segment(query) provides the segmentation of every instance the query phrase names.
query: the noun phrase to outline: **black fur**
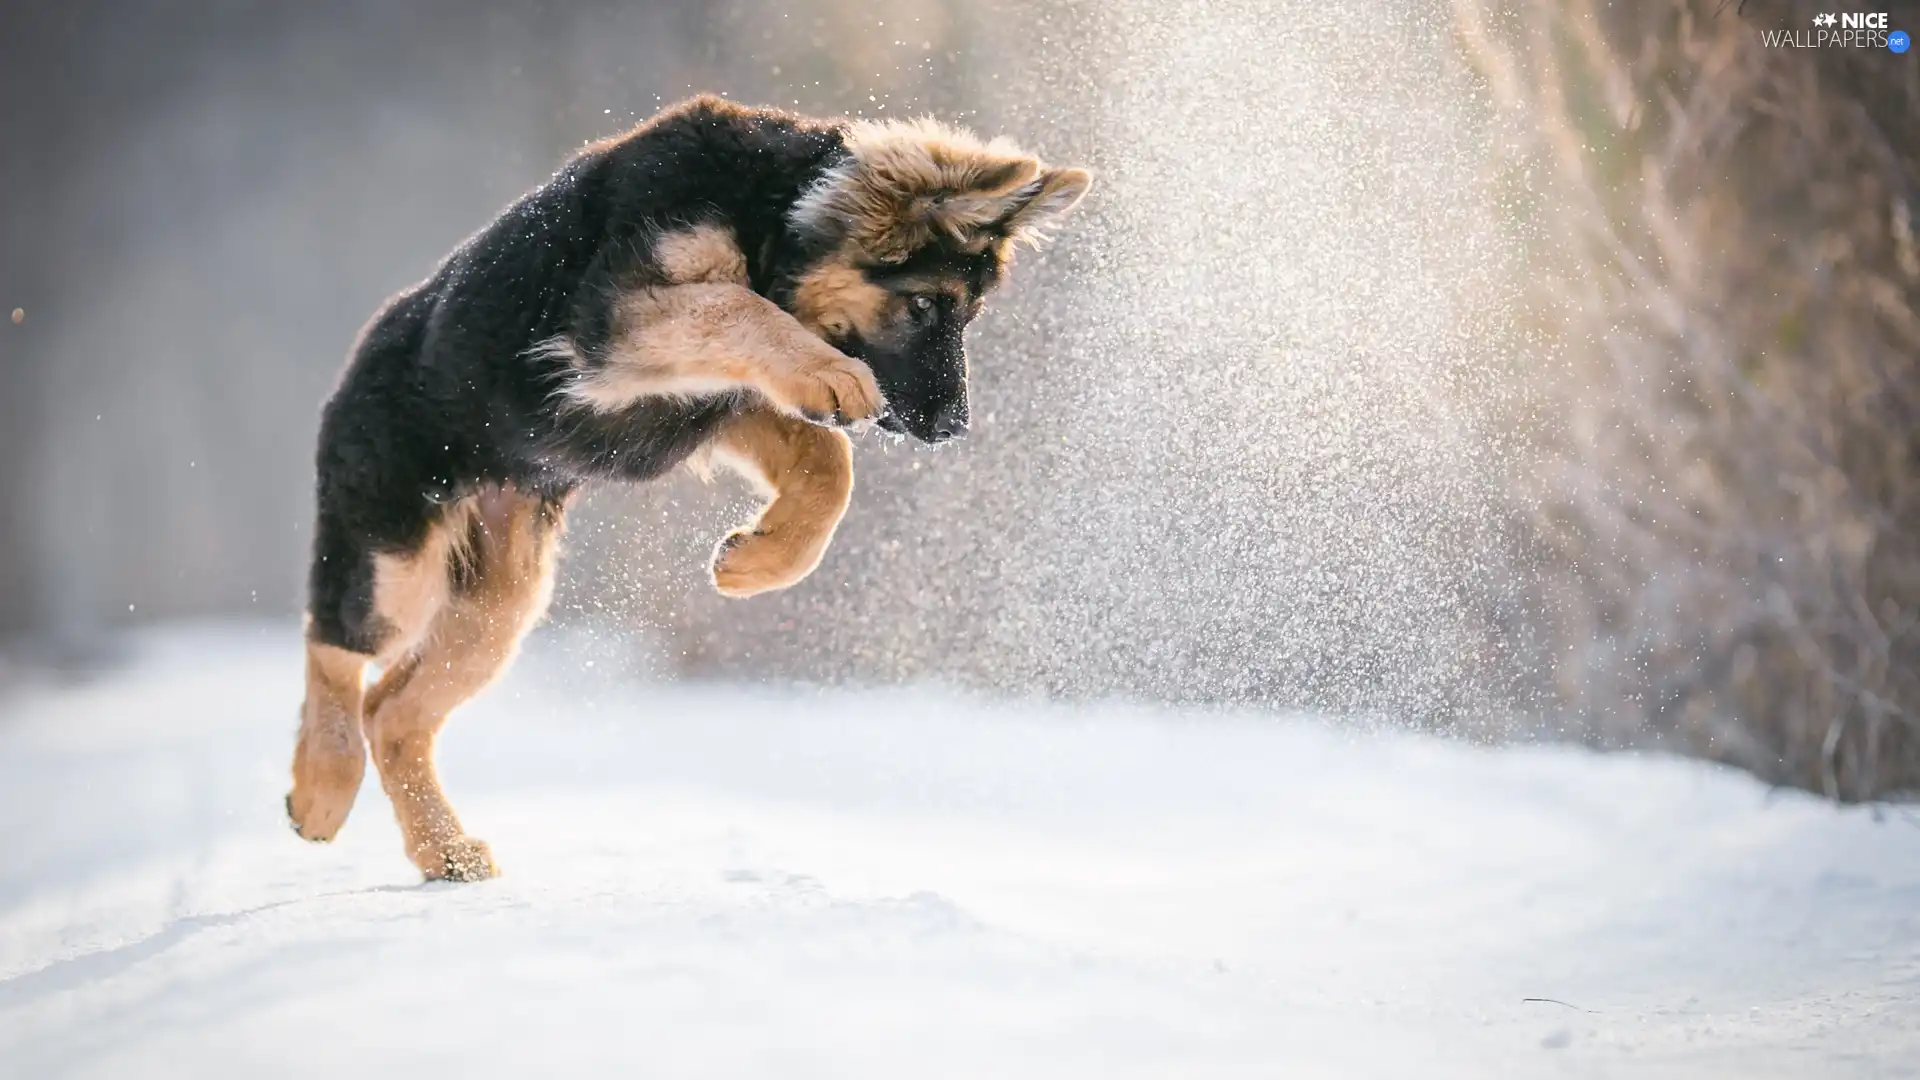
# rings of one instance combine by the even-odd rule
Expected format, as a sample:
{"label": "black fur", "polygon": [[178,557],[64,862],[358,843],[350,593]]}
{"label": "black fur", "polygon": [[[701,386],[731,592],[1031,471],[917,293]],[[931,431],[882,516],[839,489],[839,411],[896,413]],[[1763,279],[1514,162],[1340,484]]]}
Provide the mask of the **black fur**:
{"label": "black fur", "polygon": [[[378,653],[384,629],[372,613],[373,555],[417,550],[441,505],[486,486],[508,484],[557,504],[588,479],[646,480],[672,469],[710,438],[720,422],[750,403],[743,392],[689,402],[647,401],[614,415],[553,408],[552,397],[568,361],[529,349],[563,335],[590,357],[606,344],[620,290],[658,281],[649,251],[659,233],[708,221],[729,225],[747,257],[751,287],[789,309],[794,281],[821,253],[790,232],[786,218],[798,194],[845,154],[839,125],[702,97],[675,107],[622,138],[592,145],[453,252],[426,280],[393,298],[365,329],[322,418],[317,459],[318,512],[309,587],[310,635],[317,641],[366,654]],[[962,309],[943,299],[937,316],[886,342],[834,342],[874,366],[882,391],[905,408],[898,424],[924,440],[960,432],[966,421],[961,329],[978,305],[978,291]],[[978,266],[966,272],[983,290],[991,275]]]}

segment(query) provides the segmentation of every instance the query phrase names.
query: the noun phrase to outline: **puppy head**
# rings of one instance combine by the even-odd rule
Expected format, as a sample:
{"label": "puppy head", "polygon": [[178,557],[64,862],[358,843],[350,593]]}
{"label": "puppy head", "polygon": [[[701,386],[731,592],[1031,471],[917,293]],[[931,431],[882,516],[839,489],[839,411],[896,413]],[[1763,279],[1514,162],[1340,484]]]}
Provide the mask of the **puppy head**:
{"label": "puppy head", "polygon": [[1080,200],[1092,182],[1085,169],[1051,167],[1001,138],[986,143],[963,131],[923,120],[851,123],[843,131],[844,154],[796,201],[788,222],[814,257],[795,284],[792,308],[797,318],[835,345],[870,364],[893,410],[882,425],[927,443],[964,435],[968,418],[964,329],[980,310],[987,292],[1001,280],[1015,244],[1041,242],[1047,229]]}

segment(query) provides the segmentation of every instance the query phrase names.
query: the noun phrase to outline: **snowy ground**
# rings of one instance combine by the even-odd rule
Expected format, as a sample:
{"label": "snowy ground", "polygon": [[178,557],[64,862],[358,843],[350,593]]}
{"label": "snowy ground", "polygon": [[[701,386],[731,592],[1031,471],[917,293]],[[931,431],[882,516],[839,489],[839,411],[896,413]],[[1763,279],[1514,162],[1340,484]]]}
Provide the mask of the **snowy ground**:
{"label": "snowy ground", "polygon": [[150,643],[129,672],[79,687],[18,690],[0,706],[0,1075],[11,1077],[628,1076],[681,1077],[1871,1077],[1920,1076],[1920,827],[1765,791],[1742,776],[1694,764],[1556,749],[1480,750],[1412,736],[1363,736],[1309,721],[1186,718],[1136,709],[995,706],[936,692],[850,695],[653,686],[595,678],[575,653],[550,647],[452,726],[444,768],[471,831],[491,841],[507,876],[478,886],[421,886],[403,858],[385,801],[370,783],[338,844],[309,847],[286,830],[281,809],[299,666],[290,636],[192,631]]}

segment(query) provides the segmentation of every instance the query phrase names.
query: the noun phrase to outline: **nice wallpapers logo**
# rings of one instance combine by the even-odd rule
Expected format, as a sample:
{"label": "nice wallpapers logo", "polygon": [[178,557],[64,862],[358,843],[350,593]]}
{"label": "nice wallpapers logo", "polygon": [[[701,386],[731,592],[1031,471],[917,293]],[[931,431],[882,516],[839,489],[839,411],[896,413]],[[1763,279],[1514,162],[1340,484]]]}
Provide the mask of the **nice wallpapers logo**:
{"label": "nice wallpapers logo", "polygon": [[1896,54],[1907,53],[1913,44],[1907,31],[1891,29],[1887,12],[1825,13],[1813,16],[1811,29],[1784,29],[1763,31],[1767,47],[1806,48],[1835,47],[1850,48],[1884,48]]}

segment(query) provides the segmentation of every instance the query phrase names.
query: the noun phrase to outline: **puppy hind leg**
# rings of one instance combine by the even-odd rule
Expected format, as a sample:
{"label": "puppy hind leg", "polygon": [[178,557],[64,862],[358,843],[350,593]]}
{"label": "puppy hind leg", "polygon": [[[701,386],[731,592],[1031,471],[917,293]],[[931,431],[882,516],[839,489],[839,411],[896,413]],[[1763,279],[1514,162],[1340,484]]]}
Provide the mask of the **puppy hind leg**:
{"label": "puppy hind leg", "polygon": [[293,828],[303,838],[318,842],[331,841],[346,820],[364,776],[366,750],[362,732],[362,676],[369,657],[309,640],[306,649],[306,692],[292,767],[293,786],[286,798],[286,809]]}
{"label": "puppy hind leg", "polygon": [[723,537],[712,560],[715,589],[727,597],[742,598],[792,586],[807,576],[818,566],[849,504],[853,485],[851,442],[843,432],[818,427],[769,410],[755,410],[732,421],[714,438],[714,457],[751,480],[772,496],[754,523]]}
{"label": "puppy hind leg", "polygon": [[[365,773],[364,718],[370,711],[363,677],[368,663],[377,661],[392,667],[412,651],[448,593],[448,562],[453,540],[446,520],[432,522],[419,546],[409,554],[373,553],[339,537],[338,530],[323,516],[319,546],[330,555],[315,562],[307,626],[306,689],[293,763],[293,784],[284,805],[295,832],[308,840],[330,841],[345,822]],[[362,587],[370,592],[370,602],[350,618],[343,613],[356,608],[352,594]]]}
{"label": "puppy hind leg", "polygon": [[497,874],[489,846],[466,833],[442,785],[434,760],[437,738],[452,711],[491,684],[510,666],[522,639],[543,614],[551,593],[552,559],[557,521],[537,500],[524,497],[498,516],[484,514],[487,523],[472,552],[469,578],[440,611],[415,654],[394,667],[372,693],[376,706],[368,711],[367,735],[382,784],[393,805],[408,856],[429,880],[474,881]]}
{"label": "puppy hind leg", "polygon": [[419,666],[403,679],[368,719],[368,738],[382,785],[392,804],[408,856],[429,880],[481,881],[498,873],[489,848],[483,841],[467,835],[442,785],[435,761],[436,739],[454,709],[478,693],[504,669],[510,656],[504,643],[492,634],[487,613],[458,601],[444,610],[420,656]]}

